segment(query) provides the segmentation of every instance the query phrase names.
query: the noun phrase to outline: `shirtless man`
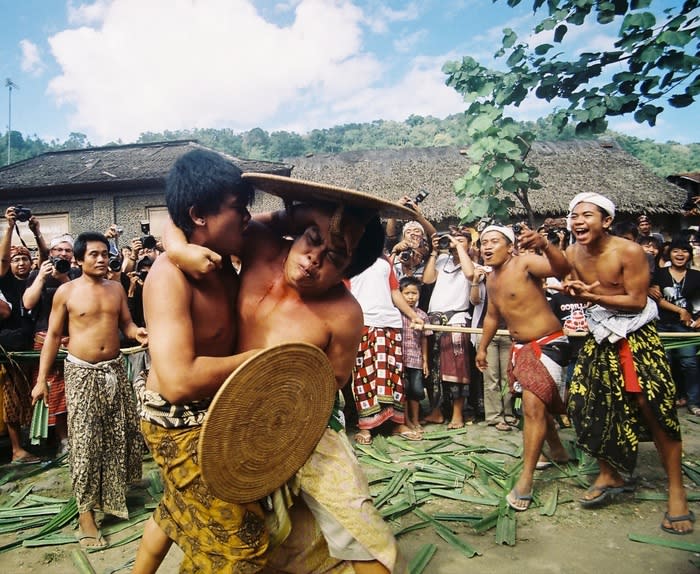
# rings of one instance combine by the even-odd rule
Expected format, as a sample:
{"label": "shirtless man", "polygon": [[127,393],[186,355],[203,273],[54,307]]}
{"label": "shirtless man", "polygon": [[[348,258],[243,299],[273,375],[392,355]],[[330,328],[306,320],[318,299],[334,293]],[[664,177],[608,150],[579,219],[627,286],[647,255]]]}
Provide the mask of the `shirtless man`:
{"label": "shirtless man", "polygon": [[[562,251],[548,243],[545,237],[524,227],[519,241],[520,255],[513,255],[515,236],[510,227],[491,225],[483,230],[480,238],[483,263],[492,268],[486,279],[488,306],[476,358],[476,366],[483,371],[489,366],[486,359],[487,348],[497,330],[500,319],[504,320],[514,342],[511,387],[516,380],[522,388],[522,401],[524,418],[523,441],[523,468],[517,482],[506,498],[508,504],[517,511],[527,510],[532,499],[533,474],[537,467],[548,464],[545,459],[540,459],[544,442],[549,445],[551,461],[567,463],[568,455],[560,440],[552,415],[565,413],[565,408],[559,387],[568,358],[568,340],[561,330],[561,324],[550,308],[543,290],[543,279],[552,276],[562,277],[569,268]],[[539,247],[544,253],[545,257],[525,251]]]}
{"label": "shirtless man", "polygon": [[232,355],[237,335],[237,325],[233,294],[238,293],[238,279],[228,257],[241,249],[243,231],[251,218],[247,208],[253,196],[253,189],[241,180],[241,171],[217,153],[195,149],[180,157],[171,169],[166,182],[166,201],[171,219],[191,243],[211,249],[224,256],[224,265],[196,280],[185,275],[167,255],[159,256],[150,270],[143,292],[145,318],[149,329],[152,366],[145,382],[140,377],[135,383],[139,397],[142,433],[161,471],[165,487],[161,502],[147,523],[133,573],[155,572],[174,539],[185,555],[180,572],[261,572],[269,540],[260,504],[232,504],[214,497],[202,479],[196,453],[202,422],[212,399],[229,374],[254,353]]}
{"label": "shirtless man", "polygon": [[583,507],[598,507],[620,492],[631,489],[620,473],[631,473],[636,463],[638,442],[644,426],[650,431],[668,477],[668,507],[661,524],[663,530],[676,534],[687,534],[693,531],[694,514],[689,510],[681,472],[681,434],[675,406],[675,387],[654,322],[657,315],[656,305],[647,297],[649,270],[644,252],[638,244],[609,235],[616,207],[609,199],[596,193],[584,193],[576,196],[569,205],[571,226],[576,242],[567,249],[567,257],[573,268],[572,279],[562,285],[572,295],[592,305],[586,310],[590,332],[579,354],[571,384],[569,409],[581,448],[598,459],[601,471],[580,502]]}
{"label": "shirtless man", "polygon": [[82,276],[60,286],[54,295],[45,344],[41,351],[38,378],[32,393],[33,403],[40,399],[48,400],[47,377],[54,363],[63,333],[64,324],[68,322],[69,334],[68,355],[65,362],[65,383],[68,412],[68,434],[72,485],[79,511],[79,542],[85,547],[102,547],[106,545],[95,521],[94,510],[98,509],[127,519],[126,493],[129,482],[141,478],[142,456],[136,408],[119,346],[119,328],[127,337],[146,343],[146,330],[136,326],[130,316],[124,291],[120,285],[107,279],[109,248],[107,239],[99,233],[82,233],[74,243],[75,259],[82,268]]}

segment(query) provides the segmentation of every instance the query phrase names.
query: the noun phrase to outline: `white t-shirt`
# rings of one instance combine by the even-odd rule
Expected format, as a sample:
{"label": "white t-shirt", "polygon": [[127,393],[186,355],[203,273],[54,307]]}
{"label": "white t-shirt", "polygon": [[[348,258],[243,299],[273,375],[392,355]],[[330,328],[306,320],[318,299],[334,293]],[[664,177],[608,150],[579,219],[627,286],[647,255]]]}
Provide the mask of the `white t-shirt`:
{"label": "white t-shirt", "polygon": [[391,296],[391,291],[398,288],[398,283],[390,263],[385,258],[378,258],[372,266],[350,280],[350,290],[361,306],[364,318],[364,325],[370,327],[382,327],[402,328],[401,312],[394,306]]}
{"label": "white t-shirt", "polygon": [[469,297],[470,282],[465,276],[459,263],[455,264],[451,255],[442,253],[438,257],[436,263],[437,279],[430,299],[428,313],[439,312],[458,311],[448,321],[448,325],[465,324],[469,322],[470,316],[467,310],[470,306]]}

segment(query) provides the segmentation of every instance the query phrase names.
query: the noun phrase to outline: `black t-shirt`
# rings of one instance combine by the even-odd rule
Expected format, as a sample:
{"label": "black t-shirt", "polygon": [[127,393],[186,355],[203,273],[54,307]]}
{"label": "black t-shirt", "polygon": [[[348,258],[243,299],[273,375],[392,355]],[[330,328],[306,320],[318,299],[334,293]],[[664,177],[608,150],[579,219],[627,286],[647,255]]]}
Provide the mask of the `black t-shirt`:
{"label": "black t-shirt", "polygon": [[9,269],[6,274],[0,277],[0,290],[11,305],[12,309],[10,317],[0,322],[0,344],[8,351],[30,350],[33,331],[33,323],[28,312],[23,309],[21,300],[27,284],[27,280],[17,278]]}
{"label": "black t-shirt", "polygon": [[[35,321],[34,332],[46,331],[48,328],[48,322],[54,296],[56,291],[63,283],[51,276],[46,278],[37,306],[32,309],[31,314]],[[81,275],[81,268],[71,268],[68,274],[69,280],[73,280]],[[31,286],[38,275],[38,270],[33,270],[30,274],[27,283],[27,287]]]}
{"label": "black t-shirt", "polygon": [[[562,328],[569,332],[588,332],[588,326],[585,314],[588,303],[580,302],[566,294],[561,292],[554,292],[551,296],[549,302],[552,310],[562,324]],[[570,339],[573,356],[576,355],[582,346],[584,341],[584,337],[571,336]]]}
{"label": "black t-shirt", "polygon": [[[657,285],[661,290],[663,298],[673,304],[688,310],[694,318],[700,317],[700,271],[693,269],[688,269],[683,279],[679,282],[674,281],[668,268],[659,268],[654,274],[652,280],[652,285]],[[659,321],[663,323],[673,324],[678,323],[680,319],[677,312],[665,310],[659,306]]]}

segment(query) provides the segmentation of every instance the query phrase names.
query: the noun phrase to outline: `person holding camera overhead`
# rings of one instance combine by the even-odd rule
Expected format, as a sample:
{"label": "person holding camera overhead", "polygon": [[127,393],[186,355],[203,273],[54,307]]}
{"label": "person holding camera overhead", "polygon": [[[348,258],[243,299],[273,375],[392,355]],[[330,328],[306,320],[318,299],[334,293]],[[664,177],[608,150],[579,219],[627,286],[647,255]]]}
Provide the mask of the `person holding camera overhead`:
{"label": "person holding camera overhead", "polygon": [[[427,191],[421,190],[414,200],[407,196],[402,197],[398,202],[416,212],[416,220],[408,222],[403,226],[401,239],[391,248],[390,257],[396,276],[399,280],[405,276],[422,277],[429,244],[427,238],[432,236],[436,231],[434,227],[422,214],[418,206],[428,195]],[[387,238],[395,240],[397,236],[396,219],[388,219],[386,228]]]}
{"label": "person holding camera overhead", "polygon": [[[35,321],[34,330],[34,350],[40,350],[45,340],[54,294],[61,285],[80,276],[80,268],[71,267],[73,256],[73,239],[71,235],[65,234],[50,240],[49,259],[43,262],[38,269],[30,273],[22,300],[24,308],[30,311]],[[50,387],[48,403],[49,411],[49,426],[55,426],[56,439],[59,441],[58,456],[68,453],[67,422],[67,410],[65,396],[63,369],[62,365],[55,364],[49,373],[46,380]],[[67,345],[67,335],[61,342],[62,346]],[[34,370],[33,379],[35,384],[38,370]]]}
{"label": "person holding camera overhead", "polygon": [[[48,255],[48,249],[41,234],[39,222],[29,209],[19,205],[7,207],[5,214],[7,229],[0,242],[0,291],[6,298],[11,308],[11,315],[0,322],[0,343],[5,351],[24,351],[32,348],[33,324],[27,313],[23,311],[21,302],[31,268],[31,253],[25,245],[11,245],[14,231],[22,241],[16,222],[27,222],[30,230],[34,235],[41,256],[45,259]],[[1,376],[5,380],[0,383],[3,395],[3,415],[7,428],[12,450],[12,464],[29,464],[39,462],[39,458],[33,455],[23,448],[21,441],[21,427],[29,424],[32,413],[29,390],[24,374],[8,364]]]}
{"label": "person holding camera overhead", "polygon": [[[428,308],[428,314],[433,324],[467,327],[470,316],[470,287],[476,270],[469,254],[472,239],[469,229],[461,227],[451,227],[448,233],[435,234],[432,238],[432,249],[423,274],[424,284],[434,284]],[[448,426],[449,430],[464,427],[463,409],[465,400],[469,395],[470,371],[470,338],[468,334],[444,332],[436,335],[431,356],[432,389],[431,404],[432,411],[426,418],[426,422],[435,423],[443,423],[442,404],[442,388],[444,384],[453,401],[452,410],[452,418]]]}

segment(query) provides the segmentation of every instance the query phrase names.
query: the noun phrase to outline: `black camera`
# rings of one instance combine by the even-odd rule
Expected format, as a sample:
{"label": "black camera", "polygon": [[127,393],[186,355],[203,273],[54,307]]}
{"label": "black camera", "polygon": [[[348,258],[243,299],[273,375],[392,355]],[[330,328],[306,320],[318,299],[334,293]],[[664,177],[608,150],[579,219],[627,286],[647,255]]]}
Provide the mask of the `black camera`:
{"label": "black camera", "polygon": [[155,249],[157,243],[155,237],[150,234],[150,222],[147,220],[142,220],[140,223],[141,231],[144,235],[140,238],[142,245],[143,249]]}
{"label": "black camera", "polygon": [[424,201],[429,194],[428,190],[422,189],[421,189],[414,199],[414,203],[418,204]]}
{"label": "black camera", "polygon": [[516,223],[512,225],[512,229],[515,236],[519,236],[521,234],[522,230],[523,229],[521,224],[520,223]]}
{"label": "black camera", "polygon": [[401,251],[399,254],[399,259],[400,261],[405,263],[409,262],[413,254],[413,249],[408,249]]}
{"label": "black camera", "polygon": [[109,258],[108,265],[109,269],[113,272],[117,272],[121,270],[122,266],[122,258],[119,256],[111,255]]}
{"label": "black camera", "polygon": [[449,233],[445,232],[444,233],[438,234],[439,239],[438,242],[438,248],[441,250],[447,250],[450,248],[451,244]]}
{"label": "black camera", "polygon": [[60,257],[54,257],[50,260],[53,266],[57,273],[62,274],[68,273],[70,271],[71,265],[70,261],[67,260]]}
{"label": "black camera", "polygon": [[27,222],[32,216],[31,209],[24,207],[18,204],[15,208],[15,216],[17,221],[22,222]]}
{"label": "black camera", "polygon": [[148,274],[148,270],[140,270],[142,271],[138,271],[137,274],[138,277],[142,282],[145,281]]}

